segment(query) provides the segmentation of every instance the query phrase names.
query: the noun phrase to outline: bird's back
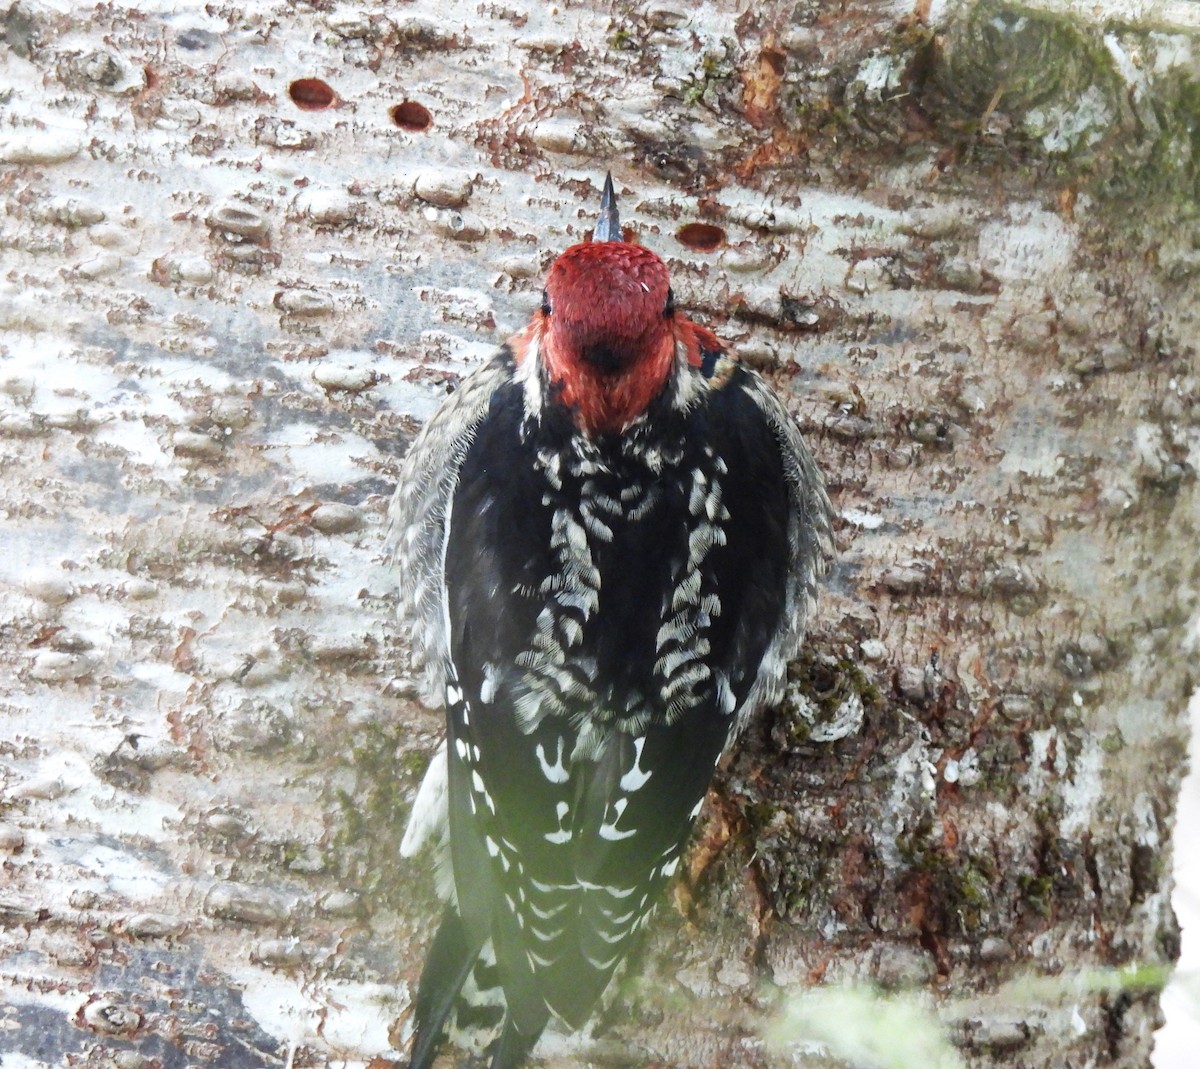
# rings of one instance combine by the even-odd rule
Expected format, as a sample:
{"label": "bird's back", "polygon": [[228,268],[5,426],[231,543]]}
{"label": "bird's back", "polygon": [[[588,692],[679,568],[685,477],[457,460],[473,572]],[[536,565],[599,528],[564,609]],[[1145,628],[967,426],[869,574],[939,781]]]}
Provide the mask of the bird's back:
{"label": "bird's back", "polygon": [[632,433],[596,439],[581,435],[566,414],[530,422],[511,354],[504,353],[485,409],[462,451],[456,478],[436,512],[443,517],[441,570],[449,732],[450,831],[459,917],[472,947],[490,943],[506,1005],[524,1031],[537,1033],[551,1013],[575,1027],[583,1023],[677,862],[717,761],[736,732],[735,722],[776,693],[809,592],[796,576],[820,571],[823,546],[803,544],[804,568],[795,569],[798,511],[817,509],[826,524],[823,494],[802,498],[791,473],[812,462],[779,427],[760,382],[743,368],[725,366],[721,380],[667,394]]}

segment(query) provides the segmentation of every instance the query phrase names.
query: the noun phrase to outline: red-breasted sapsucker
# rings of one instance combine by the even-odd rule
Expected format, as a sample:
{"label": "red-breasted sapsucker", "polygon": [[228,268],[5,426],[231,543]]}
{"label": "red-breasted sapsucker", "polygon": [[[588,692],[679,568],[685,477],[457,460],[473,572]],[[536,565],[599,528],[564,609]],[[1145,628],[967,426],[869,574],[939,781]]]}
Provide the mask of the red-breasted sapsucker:
{"label": "red-breasted sapsucker", "polygon": [[777,700],[832,549],[830,505],[813,458],[780,400],[710,332],[676,310],[665,263],[649,249],[623,241],[610,178],[593,240],[567,248],[549,269],[541,305],[529,323],[448,398],[411,445],[392,507],[394,553],[413,650],[446,705],[447,735],[418,794],[402,852],[434,839],[444,856],[445,914],[429,953],[417,993],[411,1069],[426,1069],[444,1037],[489,1048],[493,1069],[518,1066],[553,1016],[574,1029],[582,1026],[679,861],[717,763],[755,709]]}

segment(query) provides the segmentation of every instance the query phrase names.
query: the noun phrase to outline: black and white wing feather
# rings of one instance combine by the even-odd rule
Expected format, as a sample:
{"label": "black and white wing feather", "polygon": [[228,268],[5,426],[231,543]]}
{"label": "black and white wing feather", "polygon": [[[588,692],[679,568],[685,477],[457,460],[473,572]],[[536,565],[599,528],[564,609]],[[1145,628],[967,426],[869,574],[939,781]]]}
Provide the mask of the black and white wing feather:
{"label": "black and white wing feather", "polygon": [[512,378],[512,356],[503,349],[494,359],[464,379],[457,390],[442,404],[413,441],[402,465],[397,491],[389,507],[388,539],[398,576],[398,616],[410,626],[410,642],[415,664],[424,668],[429,698],[438,702],[443,700],[447,657],[444,593],[445,589],[443,561],[447,514],[461,464],[481,420],[486,416],[494,390]]}
{"label": "black and white wing feather", "polygon": [[414,624],[414,648],[444,692],[448,724],[444,789],[427,792],[447,807],[454,895],[422,981],[413,1066],[427,1065],[460,987],[483,969],[500,992],[503,1020],[493,1066],[515,1065],[553,1014],[576,1028],[585,1021],[663,885],[674,873],[717,762],[753,710],[778,697],[832,549],[830,506],[813,459],[783,406],[754,374],[716,353],[699,370],[680,360],[674,384],[632,428],[608,441],[580,435],[567,411],[550,403],[534,409],[506,351],[464,385],[413,444],[393,511],[404,613]]}

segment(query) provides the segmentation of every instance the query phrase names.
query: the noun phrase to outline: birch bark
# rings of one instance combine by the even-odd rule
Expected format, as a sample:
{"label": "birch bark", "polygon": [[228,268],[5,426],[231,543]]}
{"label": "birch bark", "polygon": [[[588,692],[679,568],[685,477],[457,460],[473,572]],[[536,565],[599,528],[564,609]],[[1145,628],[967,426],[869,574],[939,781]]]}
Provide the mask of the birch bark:
{"label": "birch bark", "polygon": [[843,980],[917,993],[969,1066],[1147,1065],[1157,1018],[1156,969],[1174,960],[1179,938],[1169,903],[1170,831],[1183,764],[1197,590],[1197,253],[1196,16],[1191,5],[933,4],[560,3],[86,5],[18,0],[3,14],[0,60],[0,539],[0,1049],[5,1065],[381,1065],[404,1046],[410,992],[437,910],[427,866],[397,859],[403,819],[439,730],[439,715],[416,702],[381,541],[384,510],[405,445],[445,392],[534,308],[546,264],[590,227],[604,171],[613,169],[628,225],[669,260],[679,301],[786,391],[826,472],[840,516],[840,560],[786,704],[760,719],[713,794],[687,879],[587,1044],[546,1048],[548,1064],[826,1065],[831,1055],[772,1052],[759,1038],[768,980],[792,994]]}

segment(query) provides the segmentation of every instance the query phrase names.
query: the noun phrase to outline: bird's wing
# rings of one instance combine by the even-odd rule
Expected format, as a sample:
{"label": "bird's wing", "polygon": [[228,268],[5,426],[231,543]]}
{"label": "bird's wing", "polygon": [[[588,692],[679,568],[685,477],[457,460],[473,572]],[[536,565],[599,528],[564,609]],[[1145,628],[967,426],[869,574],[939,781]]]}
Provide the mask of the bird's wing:
{"label": "bird's wing", "polygon": [[745,713],[763,694],[764,658],[779,656],[780,636],[791,631],[788,603],[797,601],[789,569],[801,564],[815,577],[815,550],[796,533],[798,509],[824,500],[823,490],[807,488],[803,443],[788,436],[786,414],[762,406],[753,377],[735,377],[696,411],[677,468],[632,495],[625,514],[604,512],[604,490],[556,493],[554,483],[529,482],[536,465],[522,450],[538,448],[520,436],[521,402],[516,390],[498,393],[461,467],[446,552],[449,671],[451,837],[459,902],[467,929],[491,932],[514,1019],[532,1020],[545,1005],[571,1024],[581,1024],[675,866],[718,759]]}
{"label": "bird's wing", "polygon": [[428,695],[441,701],[445,681],[444,670],[448,651],[444,611],[444,579],[442,560],[449,503],[460,467],[480,422],[488,411],[494,392],[511,379],[514,371],[511,354],[505,346],[494,358],[467,377],[423,427],[404,458],[397,491],[389,507],[389,529],[387,538],[398,575],[399,617],[410,625],[410,642],[416,665],[425,667]]}
{"label": "bird's wing", "polygon": [[785,612],[782,626],[764,655],[755,689],[743,707],[746,713],[778,701],[781,696],[786,664],[798,653],[809,617],[816,609],[818,580],[827,573],[835,557],[833,522],[834,514],[821,473],[796,423],[780,399],[756,373],[743,367],[738,372],[743,378],[745,393],[765,419],[780,450],[789,501],[788,532],[789,561]]}

